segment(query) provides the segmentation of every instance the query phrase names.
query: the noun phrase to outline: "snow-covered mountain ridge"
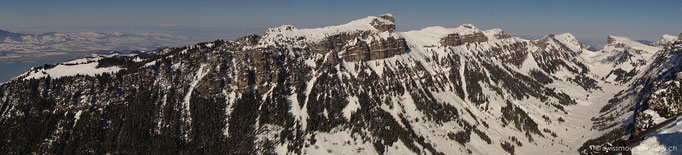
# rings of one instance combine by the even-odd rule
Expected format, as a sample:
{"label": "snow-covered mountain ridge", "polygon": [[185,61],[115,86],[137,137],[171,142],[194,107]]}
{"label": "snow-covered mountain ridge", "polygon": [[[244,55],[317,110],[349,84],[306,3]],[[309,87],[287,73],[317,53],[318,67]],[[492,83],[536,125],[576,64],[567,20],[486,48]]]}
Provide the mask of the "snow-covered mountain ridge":
{"label": "snow-covered mountain ridge", "polygon": [[[678,111],[670,107],[679,106],[674,76],[682,69],[677,66],[680,40],[667,37],[654,47],[613,35],[602,51],[590,51],[570,33],[548,35],[542,39],[529,40],[512,36],[499,29],[481,30],[468,23],[455,28],[433,27],[405,32],[395,32],[396,21],[391,14],[377,16],[370,16],[341,25],[311,29],[298,29],[289,25],[268,29],[263,36],[251,35],[232,41],[220,40],[182,47],[160,49],[144,54],[99,56],[35,68],[0,86],[0,134],[13,135],[0,143],[3,149],[11,153],[162,153],[301,154],[527,154],[540,151],[555,154],[600,153],[582,146],[586,144],[600,145],[604,135],[633,126],[632,132],[646,128],[633,128],[641,123],[635,114],[655,112],[663,119]],[[656,94],[644,100],[637,97],[649,92]],[[33,136],[24,132],[29,129],[40,129]],[[37,149],[25,150],[26,145]],[[647,110],[642,103],[650,103]]]}

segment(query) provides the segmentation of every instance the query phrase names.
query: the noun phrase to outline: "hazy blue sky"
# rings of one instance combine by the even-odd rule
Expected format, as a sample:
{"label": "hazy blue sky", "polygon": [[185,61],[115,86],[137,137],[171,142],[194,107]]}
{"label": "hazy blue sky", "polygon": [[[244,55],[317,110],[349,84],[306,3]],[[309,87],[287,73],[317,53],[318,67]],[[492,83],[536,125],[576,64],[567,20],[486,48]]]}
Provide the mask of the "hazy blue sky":
{"label": "hazy blue sky", "polygon": [[224,28],[258,28],[246,30],[261,34],[268,27],[290,24],[302,28],[342,24],[354,19],[385,13],[395,14],[398,30],[403,31],[418,29],[429,26],[455,27],[461,24],[470,23],[482,29],[501,28],[514,35],[528,37],[543,36],[550,33],[570,32],[584,40],[605,40],[608,34],[623,35],[635,39],[658,40],[663,33],[676,34],[682,31],[682,0],[616,0],[606,1],[590,0],[556,1],[552,0],[500,1],[473,0],[461,1],[452,1],[440,0],[436,1],[392,0],[377,1],[349,0],[341,1],[305,0],[296,1],[288,0],[257,1],[253,0],[227,1],[152,0],[144,1],[140,0],[18,0],[0,2],[0,28],[59,27],[74,27],[120,26],[135,27],[164,26],[178,25],[177,26]]}

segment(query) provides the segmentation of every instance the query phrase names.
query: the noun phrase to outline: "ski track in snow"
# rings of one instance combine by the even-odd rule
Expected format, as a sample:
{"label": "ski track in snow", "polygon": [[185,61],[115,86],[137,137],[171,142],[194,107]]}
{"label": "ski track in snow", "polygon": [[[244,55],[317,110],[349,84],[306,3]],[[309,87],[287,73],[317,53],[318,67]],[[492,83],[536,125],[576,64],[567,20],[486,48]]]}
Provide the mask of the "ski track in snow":
{"label": "ski track in snow", "polygon": [[[183,103],[183,120],[188,124],[185,126],[191,126],[192,121],[191,118],[191,101],[190,103],[191,96],[198,83],[199,83],[208,72],[205,64],[202,64],[198,70],[191,83],[187,93],[185,95]],[[183,136],[187,140],[188,140],[189,132],[185,132]]]}

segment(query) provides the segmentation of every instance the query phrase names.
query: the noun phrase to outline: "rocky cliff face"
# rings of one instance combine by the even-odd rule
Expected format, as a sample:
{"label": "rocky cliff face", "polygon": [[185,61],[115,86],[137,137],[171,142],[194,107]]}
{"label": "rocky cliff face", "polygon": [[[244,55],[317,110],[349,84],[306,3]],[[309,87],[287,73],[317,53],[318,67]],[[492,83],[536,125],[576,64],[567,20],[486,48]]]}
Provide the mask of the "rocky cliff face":
{"label": "rocky cliff face", "polygon": [[232,41],[217,40],[184,47],[162,49],[142,54],[100,56],[38,67],[0,86],[0,135],[10,135],[0,142],[0,149],[11,154],[34,153],[70,154],[75,153],[149,153],[168,154],[219,153],[239,154],[294,153],[327,154],[493,154],[498,153],[523,154],[540,151],[575,153],[585,140],[610,130],[601,131],[591,130],[591,117],[599,114],[599,108],[616,93],[618,86],[605,81],[596,73],[585,48],[571,34],[551,35],[539,40],[527,40],[511,36],[498,29],[480,30],[468,24],[455,28],[432,27],[406,32],[396,32],[394,16],[387,14],[376,17],[372,16],[341,25],[312,29],[299,29],[287,25],[267,30],[263,36],[251,35]]}
{"label": "rocky cliff face", "polygon": [[478,43],[488,41],[488,38],[481,32],[476,32],[478,33],[464,35],[454,34],[450,34],[445,37],[441,39],[441,44],[444,46],[458,46],[463,45],[469,43]]}

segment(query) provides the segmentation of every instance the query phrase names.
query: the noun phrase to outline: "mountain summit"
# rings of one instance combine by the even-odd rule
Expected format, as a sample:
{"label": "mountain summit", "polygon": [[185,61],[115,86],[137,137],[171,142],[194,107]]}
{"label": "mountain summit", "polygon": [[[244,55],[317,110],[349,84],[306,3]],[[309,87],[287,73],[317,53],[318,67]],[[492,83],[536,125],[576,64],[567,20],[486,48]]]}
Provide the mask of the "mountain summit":
{"label": "mountain summit", "polygon": [[[7,136],[0,144],[2,150],[11,154],[32,153],[72,154],[76,153],[173,154],[483,154],[527,154],[538,152],[577,154],[606,153],[588,145],[624,144],[621,137],[636,136],[679,113],[675,107],[681,100],[674,75],[679,75],[679,40],[661,46],[650,46],[619,37],[609,37],[608,48],[598,52],[590,51],[570,33],[547,36],[541,39],[528,40],[512,36],[499,29],[481,30],[470,24],[449,28],[437,26],[405,32],[395,31],[395,18],[389,14],[358,19],[345,24],[320,28],[300,29],[287,25],[268,29],[263,36],[250,35],[231,41],[219,40],[181,47],[165,48],[139,54],[96,55],[86,58],[34,68],[0,86],[0,133]],[[656,96],[644,99],[638,97],[650,93]],[[662,114],[642,118],[644,113]],[[653,118],[656,122],[642,123]]]}

